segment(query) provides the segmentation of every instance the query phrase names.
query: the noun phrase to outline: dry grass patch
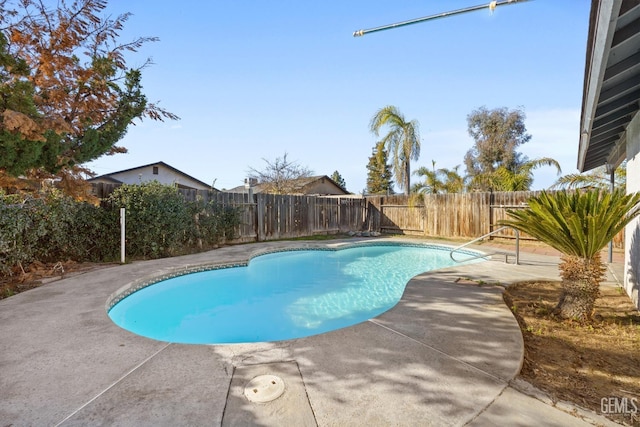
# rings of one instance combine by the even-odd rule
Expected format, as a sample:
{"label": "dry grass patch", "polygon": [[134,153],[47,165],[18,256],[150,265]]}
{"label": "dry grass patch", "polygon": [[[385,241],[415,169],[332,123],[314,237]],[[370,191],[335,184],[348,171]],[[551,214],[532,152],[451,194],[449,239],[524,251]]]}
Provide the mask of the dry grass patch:
{"label": "dry grass patch", "polygon": [[589,325],[571,321],[562,321],[552,313],[560,296],[561,288],[559,282],[522,282],[509,287],[505,293],[505,301],[514,313],[522,329],[525,345],[525,358],[520,377],[548,393],[553,399],[571,402],[602,414],[601,400],[609,397],[633,399],[639,412],[634,416],[630,414],[606,415],[615,421],[640,426],[640,314],[620,287],[601,286],[601,297],[597,300],[593,320]]}

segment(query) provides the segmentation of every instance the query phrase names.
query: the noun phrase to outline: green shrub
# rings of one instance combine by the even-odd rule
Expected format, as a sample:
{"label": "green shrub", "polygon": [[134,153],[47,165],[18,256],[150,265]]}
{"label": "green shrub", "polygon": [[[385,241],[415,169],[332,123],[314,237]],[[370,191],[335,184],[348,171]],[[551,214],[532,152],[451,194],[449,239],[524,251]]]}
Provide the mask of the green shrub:
{"label": "green shrub", "polygon": [[33,222],[27,212],[25,205],[27,201],[23,201],[15,197],[0,194],[0,273],[4,275],[9,274],[14,266],[26,264],[32,260],[34,256],[25,239],[26,230],[31,229],[36,233],[38,232],[31,227]]}
{"label": "green shrub", "polygon": [[127,254],[134,257],[155,258],[183,253],[187,244],[192,236],[193,222],[189,207],[175,186],[163,185],[156,181],[134,185],[123,185],[119,187],[108,197],[107,204],[111,209],[119,211],[120,208],[125,208]]}
{"label": "green shrub", "polygon": [[226,241],[233,240],[236,236],[236,227],[240,225],[240,214],[238,208],[227,206],[223,206],[212,201],[205,204],[200,201],[191,203],[192,212],[194,212],[195,226],[195,238],[200,240],[203,247],[209,248]]}
{"label": "green shrub", "polygon": [[0,194],[0,274],[7,275],[16,266],[25,267],[35,260],[45,263],[70,260],[79,261],[101,261],[114,258],[117,250],[118,222],[110,212],[85,202],[77,202],[56,190],[48,190],[36,198],[30,196],[6,195]]}
{"label": "green shrub", "polygon": [[222,242],[233,239],[240,220],[239,211],[235,208],[222,206],[212,202],[187,202],[175,186],[162,185],[156,181],[139,185],[123,185],[115,190],[101,206],[75,201],[56,190],[48,190],[37,197],[0,194],[0,275],[10,274],[15,267],[25,268],[34,261],[46,263],[70,260],[81,262],[111,261],[118,258],[120,247],[120,208],[124,207],[126,211],[126,250],[128,258],[156,258],[194,252],[200,249],[208,249]]}

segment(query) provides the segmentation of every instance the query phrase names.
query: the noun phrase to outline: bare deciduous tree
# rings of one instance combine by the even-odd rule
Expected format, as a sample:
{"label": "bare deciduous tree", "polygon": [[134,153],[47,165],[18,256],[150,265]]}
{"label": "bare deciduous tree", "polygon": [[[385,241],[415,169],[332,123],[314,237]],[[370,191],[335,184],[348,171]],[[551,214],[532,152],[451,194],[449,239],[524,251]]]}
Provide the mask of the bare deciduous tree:
{"label": "bare deciduous tree", "polygon": [[251,167],[249,170],[249,178],[256,179],[258,183],[262,185],[263,191],[267,193],[278,194],[290,194],[296,186],[296,180],[307,177],[312,176],[313,172],[309,168],[301,166],[297,162],[286,159],[288,155],[286,151],[282,157],[278,157],[273,161],[263,158],[266,164],[265,168],[261,170]]}

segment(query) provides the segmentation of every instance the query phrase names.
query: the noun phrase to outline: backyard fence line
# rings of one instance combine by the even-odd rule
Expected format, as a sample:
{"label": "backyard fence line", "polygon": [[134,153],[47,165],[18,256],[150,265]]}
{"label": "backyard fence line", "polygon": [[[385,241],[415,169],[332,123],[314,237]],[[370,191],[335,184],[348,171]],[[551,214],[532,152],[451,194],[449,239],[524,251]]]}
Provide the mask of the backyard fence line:
{"label": "backyard fence line", "polygon": [[[236,238],[226,242],[233,243],[263,241],[311,236],[321,234],[335,234],[363,230],[366,217],[366,200],[358,196],[324,196],[288,195],[233,193],[208,190],[182,189],[178,187],[178,192],[188,201],[201,200],[206,203],[213,202],[222,206],[229,206],[238,210],[240,217],[240,225],[235,228]],[[98,183],[93,185],[93,194],[104,200],[119,184],[110,184]]]}
{"label": "backyard fence line", "polygon": [[[342,196],[338,197],[291,195],[231,193],[206,190],[178,189],[186,200],[195,201],[198,197],[205,202],[213,201],[224,206],[232,206],[238,209],[242,222],[236,229],[236,239],[231,242],[251,242],[311,236],[317,234],[330,234],[364,230],[388,233],[433,237],[471,239],[479,237],[497,229],[500,220],[507,219],[507,209],[524,209],[530,197],[539,195],[540,191],[427,194],[418,203],[406,195],[373,196]],[[94,194],[100,198],[106,198],[117,186],[113,184],[94,184]],[[623,232],[614,237],[614,248],[624,247]],[[514,238],[513,230],[505,230],[491,238]],[[535,240],[530,236],[521,233],[521,239]]]}
{"label": "backyard fence line", "polygon": [[[527,209],[527,199],[539,195],[542,191],[520,191],[518,192],[491,192],[424,194],[422,200],[417,201],[406,195],[370,196],[365,197],[369,203],[367,222],[369,229],[383,232],[449,238],[473,239],[489,233],[500,227],[500,220],[508,219],[507,210]],[[515,235],[513,229],[506,229],[490,238],[499,238],[514,239]],[[619,248],[624,247],[624,230],[613,239],[614,247]],[[520,233],[520,240],[537,240],[524,233]]]}

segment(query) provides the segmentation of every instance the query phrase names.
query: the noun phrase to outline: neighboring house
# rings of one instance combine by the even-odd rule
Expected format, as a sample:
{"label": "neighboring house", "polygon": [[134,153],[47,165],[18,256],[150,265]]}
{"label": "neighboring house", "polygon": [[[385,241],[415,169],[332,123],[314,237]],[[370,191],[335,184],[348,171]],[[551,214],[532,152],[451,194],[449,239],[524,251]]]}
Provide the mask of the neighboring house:
{"label": "neighboring house", "polygon": [[124,184],[137,184],[155,181],[168,185],[174,184],[183,189],[212,190],[218,191],[210,185],[191,176],[163,162],[158,162],[150,164],[106,174],[89,179],[88,182],[93,183]]}
{"label": "neighboring house", "polygon": [[[284,187],[287,189],[285,194],[294,195],[318,195],[322,196],[335,195],[350,195],[347,191],[326,175],[321,176],[317,176],[301,178],[287,181]],[[253,194],[266,193],[270,193],[270,185],[257,183],[254,178],[248,178],[243,186],[239,186],[225,191],[231,193],[247,193],[250,189]]]}
{"label": "neighboring house", "polygon": [[[605,165],[611,172],[627,159],[627,193],[640,192],[640,101],[640,2],[636,0],[592,0],[587,46],[578,158],[578,170],[584,172]],[[636,218],[625,229],[624,287],[636,306],[640,309],[640,218]]]}

